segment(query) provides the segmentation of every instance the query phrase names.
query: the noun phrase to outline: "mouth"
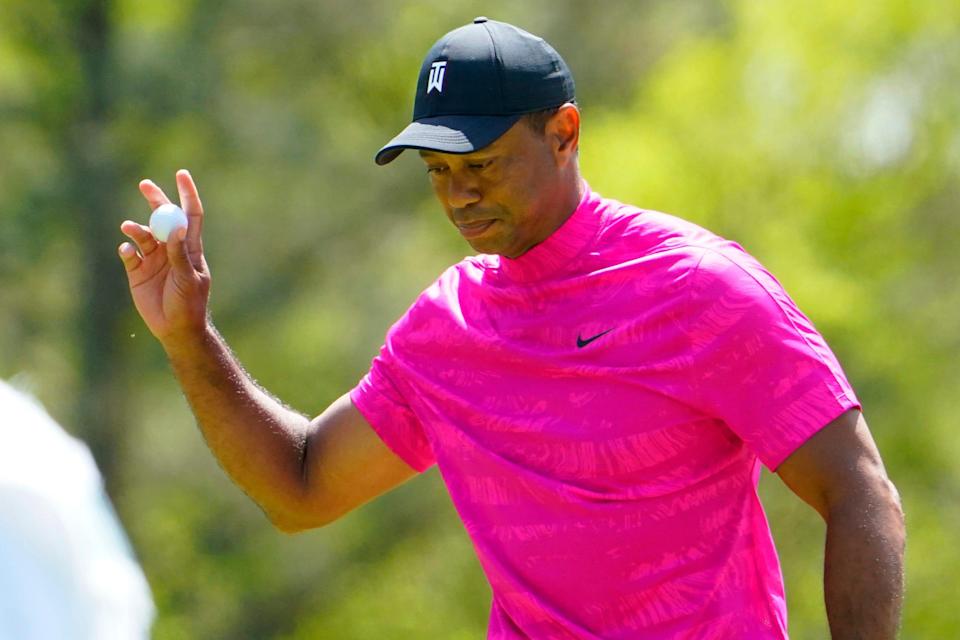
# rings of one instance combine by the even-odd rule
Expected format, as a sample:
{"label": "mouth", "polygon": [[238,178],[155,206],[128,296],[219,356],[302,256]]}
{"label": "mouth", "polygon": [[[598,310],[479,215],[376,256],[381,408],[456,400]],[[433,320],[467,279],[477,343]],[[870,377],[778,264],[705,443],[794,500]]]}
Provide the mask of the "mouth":
{"label": "mouth", "polygon": [[467,223],[455,223],[462,236],[465,238],[474,238],[480,236],[496,222],[495,218],[494,220],[484,220]]}

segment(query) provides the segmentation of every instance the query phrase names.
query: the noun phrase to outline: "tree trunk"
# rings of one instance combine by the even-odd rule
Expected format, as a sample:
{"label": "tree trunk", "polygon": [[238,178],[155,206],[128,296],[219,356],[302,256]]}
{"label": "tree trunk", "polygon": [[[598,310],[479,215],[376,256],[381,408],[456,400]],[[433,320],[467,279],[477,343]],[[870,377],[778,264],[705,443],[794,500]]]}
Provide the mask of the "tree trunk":
{"label": "tree trunk", "polygon": [[85,283],[81,290],[84,299],[79,304],[78,328],[80,383],[74,423],[89,445],[105,479],[108,492],[113,495],[117,487],[116,477],[128,422],[128,386],[122,373],[121,342],[121,322],[128,303],[124,275],[115,251],[119,208],[116,195],[118,164],[108,145],[108,129],[115,93],[110,84],[114,69],[111,46],[110,4],[108,0],[89,0],[77,6],[74,37],[82,71],[83,89],[78,95],[74,119],[66,129],[67,169],[70,183],[68,192],[75,200],[68,206],[78,226]]}

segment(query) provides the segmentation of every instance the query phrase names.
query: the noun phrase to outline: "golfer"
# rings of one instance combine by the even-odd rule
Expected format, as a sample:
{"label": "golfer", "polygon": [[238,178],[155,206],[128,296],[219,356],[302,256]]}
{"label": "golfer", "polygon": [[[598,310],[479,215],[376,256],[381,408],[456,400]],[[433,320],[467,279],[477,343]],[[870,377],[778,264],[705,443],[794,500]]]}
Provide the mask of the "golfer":
{"label": "golfer", "polygon": [[[429,51],[419,73],[412,123],[375,155],[385,165],[407,148],[421,155],[444,214],[477,253],[444,271],[393,326],[363,380],[313,420],[286,408],[245,374],[206,313],[211,274],[201,247],[202,206],[190,173],[178,171],[177,185],[190,227],[159,246],[146,227],[127,221],[121,228],[134,242],[119,247],[137,309],[168,355],[210,447],[233,478],[284,532],[321,526],[437,464],[492,587],[489,638],[786,639],[785,597],[778,559],[756,490],[762,464],[773,471],[826,521],[825,588],[827,614],[834,638],[894,638],[902,597],[904,528],[897,491],[888,479],[854,391],[824,340],[769,273],[740,247],[682,219],[609,200],[592,190],[577,169],[580,122],[571,72],[556,51],[543,40],[508,24],[480,18],[443,36]],[[153,182],[139,185],[151,208],[169,201]]]}

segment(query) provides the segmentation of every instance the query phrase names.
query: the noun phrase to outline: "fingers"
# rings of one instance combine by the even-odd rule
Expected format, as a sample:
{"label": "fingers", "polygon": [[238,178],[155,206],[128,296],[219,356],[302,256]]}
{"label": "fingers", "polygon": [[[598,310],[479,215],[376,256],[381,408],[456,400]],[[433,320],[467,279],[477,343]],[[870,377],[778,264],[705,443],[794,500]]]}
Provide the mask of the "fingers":
{"label": "fingers", "polygon": [[170,201],[162,190],[152,180],[144,179],[139,184],[140,191],[147,200],[151,208],[151,211],[163,204],[171,203]]}
{"label": "fingers", "polygon": [[143,261],[132,244],[128,242],[123,242],[118,248],[118,253],[123,263],[126,272],[129,273],[137,269]]}
{"label": "fingers", "polygon": [[134,243],[126,242],[118,246],[118,252],[130,280],[131,287],[137,286],[150,279],[160,271],[167,262],[164,252],[158,251],[160,244],[154,237],[148,227],[126,219],[119,228]]}
{"label": "fingers", "polygon": [[187,254],[185,238],[187,234],[187,229],[179,228],[168,238],[166,250],[168,259],[174,270],[177,277],[188,277],[191,281],[196,274],[193,266]]}
{"label": "fingers", "polygon": [[186,238],[188,252],[195,263],[202,251],[202,243],[201,239],[203,218],[203,209],[197,188],[189,171],[181,168],[176,175],[176,179],[181,205],[188,217],[188,230]]}
{"label": "fingers", "polygon": [[136,243],[142,257],[146,257],[153,253],[160,245],[148,227],[126,219],[121,225],[120,230]]}
{"label": "fingers", "polygon": [[199,215],[202,214],[202,206],[196,186],[189,171],[185,169],[181,169],[176,174],[177,185],[181,203],[184,209],[189,214],[193,212]]}

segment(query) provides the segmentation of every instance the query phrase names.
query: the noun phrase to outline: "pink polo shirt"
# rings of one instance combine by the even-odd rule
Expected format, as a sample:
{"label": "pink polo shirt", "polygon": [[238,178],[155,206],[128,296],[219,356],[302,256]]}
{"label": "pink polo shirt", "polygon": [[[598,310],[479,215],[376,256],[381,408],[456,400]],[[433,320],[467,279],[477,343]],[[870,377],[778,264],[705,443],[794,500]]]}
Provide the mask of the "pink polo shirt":
{"label": "pink polo shirt", "polygon": [[606,200],[588,189],[576,211],[557,232],[516,260],[485,255],[468,258],[444,272],[391,329],[370,370],[350,396],[386,445],[419,472],[437,464],[493,590],[489,638],[668,639],[762,639],[787,637],[783,582],[771,535],[756,492],[761,463],[773,470],[822,426],[859,404],[833,353],[773,277],[739,246],[679,218]]}

